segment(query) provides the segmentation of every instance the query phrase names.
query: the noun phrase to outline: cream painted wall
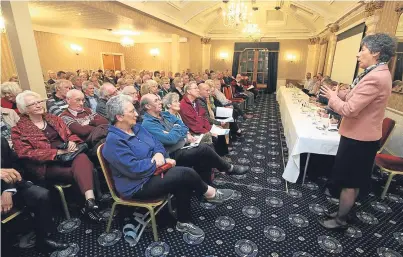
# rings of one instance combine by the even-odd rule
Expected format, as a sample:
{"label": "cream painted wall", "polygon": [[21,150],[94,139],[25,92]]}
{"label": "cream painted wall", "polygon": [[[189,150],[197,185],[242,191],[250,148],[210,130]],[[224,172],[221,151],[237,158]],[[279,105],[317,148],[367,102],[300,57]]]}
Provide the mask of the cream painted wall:
{"label": "cream painted wall", "polygon": [[[277,40],[271,42],[280,42],[280,47],[278,69],[278,79],[304,79],[306,70],[308,50],[308,40]],[[232,68],[234,45],[236,41],[228,40],[211,40],[211,69],[223,71],[223,70],[227,69],[231,70]],[[296,55],[296,62],[291,63],[286,60],[286,54],[292,54]],[[228,59],[223,61],[220,57],[220,52],[228,52]]]}
{"label": "cream painted wall", "polygon": [[[123,48],[120,44],[109,42],[83,38],[71,37],[57,34],[35,31],[35,37],[38,49],[38,52],[43,73],[45,77],[48,70],[58,71],[59,70],[74,71],[78,69],[102,69],[102,61],[101,52],[119,53],[123,53]],[[80,45],[84,50],[77,56],[70,48],[70,44],[75,44]]]}
{"label": "cream painted wall", "polygon": [[7,35],[6,33],[1,33],[1,77],[0,81],[3,82],[8,81],[9,78],[14,74],[16,74],[16,69],[10,47]]}

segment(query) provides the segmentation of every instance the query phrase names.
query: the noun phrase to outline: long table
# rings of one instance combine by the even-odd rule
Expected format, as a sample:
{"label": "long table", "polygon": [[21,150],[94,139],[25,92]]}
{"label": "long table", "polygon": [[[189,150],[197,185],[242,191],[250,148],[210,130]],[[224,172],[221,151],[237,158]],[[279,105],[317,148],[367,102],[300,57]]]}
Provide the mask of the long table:
{"label": "long table", "polygon": [[289,158],[283,173],[282,177],[287,181],[294,183],[297,181],[300,173],[300,156],[303,152],[308,154],[304,171],[303,184],[304,182],[306,173],[311,153],[329,155],[336,155],[340,139],[338,132],[329,132],[325,135],[312,124],[312,119],[305,114],[302,113],[300,105],[292,98],[297,98],[309,102],[309,97],[299,89],[295,88],[288,88],[284,86],[277,91],[277,100],[279,104],[283,127],[287,145],[289,152]]}

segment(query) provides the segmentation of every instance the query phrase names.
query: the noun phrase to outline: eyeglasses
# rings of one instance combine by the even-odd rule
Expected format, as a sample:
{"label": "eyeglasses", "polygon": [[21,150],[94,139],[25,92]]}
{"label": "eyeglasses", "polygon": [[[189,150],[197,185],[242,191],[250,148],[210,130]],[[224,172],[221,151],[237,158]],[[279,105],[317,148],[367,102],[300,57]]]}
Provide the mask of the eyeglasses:
{"label": "eyeglasses", "polygon": [[43,99],[45,100],[40,100],[27,105],[26,106],[26,107],[30,107],[36,105],[44,103],[47,99]]}

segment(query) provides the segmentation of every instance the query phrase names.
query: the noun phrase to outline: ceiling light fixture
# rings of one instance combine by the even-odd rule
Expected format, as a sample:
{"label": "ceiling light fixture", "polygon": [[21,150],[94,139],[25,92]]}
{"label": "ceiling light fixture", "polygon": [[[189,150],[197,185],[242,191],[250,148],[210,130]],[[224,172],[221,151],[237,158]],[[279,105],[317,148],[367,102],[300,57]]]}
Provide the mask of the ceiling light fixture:
{"label": "ceiling light fixture", "polygon": [[123,47],[130,47],[134,46],[135,43],[134,40],[128,37],[123,37],[120,42]]}
{"label": "ceiling light fixture", "polygon": [[225,4],[225,6],[222,13],[223,15],[223,22],[226,27],[236,27],[241,24],[245,23],[247,21],[248,13],[248,9],[247,5],[240,0],[234,0],[230,1],[223,1]]}
{"label": "ceiling light fixture", "polygon": [[258,24],[256,24],[248,23],[245,27],[242,32],[246,34],[252,41],[254,41],[260,38],[261,32],[260,28],[259,28]]}
{"label": "ceiling light fixture", "polygon": [[140,32],[136,31],[128,30],[115,30],[117,31],[112,31],[113,34],[118,35],[127,36],[131,36],[140,35]]}

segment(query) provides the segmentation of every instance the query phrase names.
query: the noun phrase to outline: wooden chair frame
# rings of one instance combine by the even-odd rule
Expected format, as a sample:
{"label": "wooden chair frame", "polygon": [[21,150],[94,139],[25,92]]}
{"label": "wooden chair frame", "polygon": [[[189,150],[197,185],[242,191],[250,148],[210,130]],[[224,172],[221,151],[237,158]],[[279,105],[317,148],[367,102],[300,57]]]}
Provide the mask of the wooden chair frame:
{"label": "wooden chair frame", "polygon": [[389,173],[388,179],[384,187],[384,189],[381,195],[381,199],[384,199],[391,183],[394,176],[397,175],[403,175],[403,172],[399,171],[396,171],[384,168],[384,167],[379,166],[379,167],[381,170],[381,171]]}

